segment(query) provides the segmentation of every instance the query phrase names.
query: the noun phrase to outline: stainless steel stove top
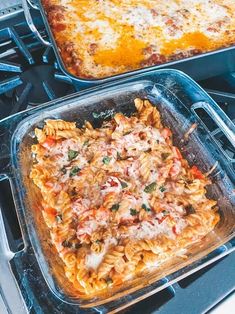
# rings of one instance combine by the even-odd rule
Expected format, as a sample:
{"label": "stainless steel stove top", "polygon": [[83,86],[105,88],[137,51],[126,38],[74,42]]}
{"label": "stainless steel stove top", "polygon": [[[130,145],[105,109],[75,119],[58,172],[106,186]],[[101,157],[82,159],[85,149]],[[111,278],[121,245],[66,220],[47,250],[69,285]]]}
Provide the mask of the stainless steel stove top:
{"label": "stainless steel stove top", "polygon": [[0,3],[0,10],[7,9],[14,6],[21,5],[21,0],[2,0]]}
{"label": "stainless steel stove top", "polygon": [[23,11],[22,7],[21,0],[1,0],[0,3],[0,21],[3,20],[5,20],[9,18],[18,14]]}

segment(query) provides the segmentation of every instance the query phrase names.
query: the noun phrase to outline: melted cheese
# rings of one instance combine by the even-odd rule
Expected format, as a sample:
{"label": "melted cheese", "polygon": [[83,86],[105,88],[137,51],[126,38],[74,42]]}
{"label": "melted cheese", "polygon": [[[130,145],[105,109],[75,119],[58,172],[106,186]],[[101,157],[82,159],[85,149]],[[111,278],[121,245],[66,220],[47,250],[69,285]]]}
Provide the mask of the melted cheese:
{"label": "melted cheese", "polygon": [[161,53],[165,55],[170,55],[177,51],[183,51],[188,48],[192,48],[196,47],[196,48],[204,51],[211,47],[211,43],[209,38],[207,36],[200,32],[196,31],[191,33],[184,34],[181,38],[172,40],[167,42],[161,50]]}
{"label": "melted cheese", "polygon": [[110,246],[114,246],[117,245],[117,240],[114,238],[109,238],[105,240],[103,251],[99,253],[91,252],[90,254],[86,255],[85,264],[88,269],[97,269],[98,267],[101,263],[105,255],[110,247]]}
{"label": "melted cheese", "polygon": [[104,251],[98,254],[93,252],[87,255],[86,256],[85,264],[87,268],[97,269],[101,262],[102,262],[103,258],[107,251],[108,250],[102,250]]}
{"label": "melted cheese", "polygon": [[[192,49],[198,49],[203,52],[234,44],[235,18],[235,2],[231,0],[205,0],[158,1],[150,0],[137,1],[133,0],[125,0],[121,1],[113,0],[98,1],[92,0],[52,0],[53,4],[63,5],[67,10],[63,21],[67,28],[63,31],[54,31],[57,43],[62,48],[65,42],[72,42],[74,46],[74,52],[82,62],[78,62],[80,75],[98,78],[132,70],[148,65],[148,59],[154,54],[160,54],[166,57],[166,61],[179,52],[186,52]],[[95,46],[94,50],[90,49],[91,45]],[[73,64],[70,70],[74,71]]]}

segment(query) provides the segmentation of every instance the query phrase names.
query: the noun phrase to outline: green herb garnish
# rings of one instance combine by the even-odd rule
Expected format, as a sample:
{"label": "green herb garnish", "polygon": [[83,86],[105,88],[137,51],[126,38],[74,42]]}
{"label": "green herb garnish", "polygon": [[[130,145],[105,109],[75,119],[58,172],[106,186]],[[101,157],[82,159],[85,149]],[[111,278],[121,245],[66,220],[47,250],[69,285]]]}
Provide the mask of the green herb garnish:
{"label": "green herb garnish", "polygon": [[65,166],[61,168],[60,171],[64,174],[66,174],[67,170],[65,167]]}
{"label": "green herb garnish", "polygon": [[132,208],[130,208],[130,214],[133,216],[137,215],[137,210],[136,210]]}
{"label": "green herb garnish", "polygon": [[72,243],[70,241],[66,240],[65,239],[62,243],[62,246],[65,247],[71,248],[72,247]]}
{"label": "green herb garnish", "polygon": [[117,203],[113,205],[112,206],[110,209],[112,209],[110,210],[116,212],[119,208],[119,204]]}
{"label": "green herb garnish", "polygon": [[119,152],[117,152],[117,160],[121,160],[121,156]]}
{"label": "green herb garnish", "polygon": [[129,186],[128,185],[126,182],[122,181],[120,181],[122,188],[123,189]]}
{"label": "green herb garnish", "polygon": [[156,184],[157,183],[153,182],[152,183],[148,185],[144,188],[144,192],[147,193],[149,193],[153,192],[156,188]]}
{"label": "green herb garnish", "polygon": [[76,249],[78,249],[82,247],[82,244],[80,243],[76,243],[76,244],[72,246]]}
{"label": "green herb garnish", "polygon": [[72,167],[72,168],[69,175],[71,177],[77,175],[80,171],[81,169],[77,166],[76,166]]}
{"label": "green herb garnish", "polygon": [[56,216],[56,221],[59,223],[63,222],[62,221],[62,215],[60,214]]}
{"label": "green herb garnish", "polygon": [[84,141],[83,146],[83,147],[88,145],[89,143],[89,139],[88,139]]}
{"label": "green herb garnish", "polygon": [[131,156],[127,157],[122,157],[118,151],[117,154],[117,160],[126,160]]}
{"label": "green herb garnish", "polygon": [[76,158],[78,155],[79,154],[78,151],[72,150],[69,149],[68,154],[68,160],[70,161]]}
{"label": "green herb garnish", "polygon": [[94,241],[98,244],[101,244],[101,240],[96,239],[98,240]]}
{"label": "green herb garnish", "polygon": [[166,160],[170,155],[170,153],[162,153],[161,156],[163,160]]}
{"label": "green herb garnish", "polygon": [[100,114],[93,112],[92,114],[95,119],[99,118]]}
{"label": "green herb garnish", "polygon": [[161,213],[165,216],[169,214],[169,211],[165,210],[164,209]]}
{"label": "green herb garnish", "polygon": [[107,285],[111,285],[113,282],[113,281],[109,276],[106,280]]}
{"label": "green herb garnish", "polygon": [[141,208],[142,206],[142,210],[143,208],[146,212],[150,212],[151,210],[151,208],[147,207],[147,205],[146,204],[142,204]]}
{"label": "green herb garnish", "polygon": [[107,156],[105,156],[102,161],[103,161],[104,164],[108,165],[110,162],[111,158]]}
{"label": "green herb garnish", "polygon": [[131,132],[131,130],[130,130],[128,131],[127,131],[123,134],[124,136],[130,134]]}
{"label": "green herb garnish", "polygon": [[188,215],[192,214],[196,212],[194,208],[190,203],[189,205],[185,206],[186,215]]}
{"label": "green herb garnish", "polygon": [[163,192],[167,189],[163,186],[160,186],[159,189],[162,193]]}

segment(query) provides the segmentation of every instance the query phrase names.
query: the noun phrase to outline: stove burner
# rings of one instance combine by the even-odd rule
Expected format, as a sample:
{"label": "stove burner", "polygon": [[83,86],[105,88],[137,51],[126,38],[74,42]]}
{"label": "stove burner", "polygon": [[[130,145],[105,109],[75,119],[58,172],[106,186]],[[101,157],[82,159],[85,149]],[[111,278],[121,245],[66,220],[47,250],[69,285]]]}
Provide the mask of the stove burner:
{"label": "stove burner", "polygon": [[0,30],[1,39],[5,46],[6,51],[10,53],[9,55],[0,53],[0,107],[0,119],[26,109],[72,93],[75,91],[71,81],[66,79],[65,75],[58,73],[55,63],[55,57],[52,49],[43,47],[36,41],[32,34],[30,35],[20,36],[14,27],[7,27],[7,28]]}
{"label": "stove burner", "polygon": [[15,92],[16,98],[18,102],[24,92],[26,92],[27,101],[28,105],[34,106],[62,96],[72,92],[72,88],[67,84],[55,80],[54,76],[55,70],[53,66],[46,64],[42,64],[40,65],[32,66],[21,74],[20,77],[22,81],[22,84],[16,87]]}

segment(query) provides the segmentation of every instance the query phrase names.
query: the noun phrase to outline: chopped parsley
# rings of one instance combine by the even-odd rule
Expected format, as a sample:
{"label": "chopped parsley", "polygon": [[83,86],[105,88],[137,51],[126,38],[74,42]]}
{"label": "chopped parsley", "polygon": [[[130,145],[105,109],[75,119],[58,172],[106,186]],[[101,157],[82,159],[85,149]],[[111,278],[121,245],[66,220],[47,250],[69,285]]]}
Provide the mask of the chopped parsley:
{"label": "chopped parsley", "polygon": [[124,136],[130,134],[131,132],[131,130],[130,130],[128,131],[127,131],[123,134]]}
{"label": "chopped parsley", "polygon": [[184,208],[186,212],[186,215],[188,215],[192,214],[196,212],[194,208],[191,204],[188,205],[184,207],[186,208]]}
{"label": "chopped parsley", "polygon": [[77,175],[80,171],[81,169],[77,166],[76,166],[72,167],[72,168],[69,175],[71,177]]}
{"label": "chopped parsley", "polygon": [[113,205],[112,204],[111,211],[112,211],[116,212],[119,208],[119,204],[117,203]]}
{"label": "chopped parsley", "polygon": [[72,246],[76,249],[78,249],[82,247],[82,244],[81,243],[77,243]]}
{"label": "chopped parsley", "polygon": [[109,276],[106,280],[107,285],[111,285],[113,282],[113,281]]}
{"label": "chopped parsley", "polygon": [[100,115],[100,114],[93,112],[92,114],[95,119],[98,119]]}
{"label": "chopped parsley", "polygon": [[161,213],[165,216],[169,214],[169,211],[165,210],[164,209]]}
{"label": "chopped parsley", "polygon": [[89,143],[89,139],[88,139],[84,141],[83,146],[83,147],[88,145]]}
{"label": "chopped parsley", "polygon": [[157,183],[153,182],[152,183],[148,185],[144,188],[144,192],[147,193],[152,193],[156,188],[156,184]]}
{"label": "chopped parsley", "polygon": [[142,206],[142,210],[143,208],[146,212],[150,212],[151,210],[151,208],[147,207],[147,205],[146,204],[142,204],[141,208]]}
{"label": "chopped parsley", "polygon": [[128,184],[126,182],[122,181],[120,181],[122,188],[123,189],[127,188],[128,186]]}
{"label": "chopped parsley", "polygon": [[170,153],[162,153],[161,156],[163,160],[166,160],[170,155]]}
{"label": "chopped parsley", "polygon": [[136,212],[138,211],[132,208],[130,208],[130,214],[133,216],[137,215],[138,212]]}
{"label": "chopped parsley", "polygon": [[117,160],[121,160],[122,159],[120,154],[121,153],[117,152]]}
{"label": "chopped parsley", "polygon": [[98,244],[101,244],[102,243],[101,240],[96,239],[98,240],[94,241]]}
{"label": "chopped parsley", "polygon": [[74,150],[69,149],[68,152],[68,160],[70,161],[74,159],[78,156],[79,152]]}
{"label": "chopped parsley", "polygon": [[60,170],[63,174],[66,174],[67,170],[64,165]]}
{"label": "chopped parsley", "polygon": [[63,219],[62,220],[62,215],[60,214],[56,216],[56,221],[59,223],[61,223]]}
{"label": "chopped parsley", "polygon": [[129,156],[123,157],[121,156],[119,152],[117,152],[117,160],[126,160],[131,156],[127,157]]}
{"label": "chopped parsley", "polygon": [[159,189],[162,193],[163,192],[167,189],[163,186],[160,186]]}
{"label": "chopped parsley", "polygon": [[103,161],[104,164],[107,165],[110,163],[111,159],[109,156],[105,156],[102,161]]}
{"label": "chopped parsley", "polygon": [[63,248],[64,247],[71,248],[72,247],[72,243],[70,241],[66,240],[65,239],[62,243]]}

